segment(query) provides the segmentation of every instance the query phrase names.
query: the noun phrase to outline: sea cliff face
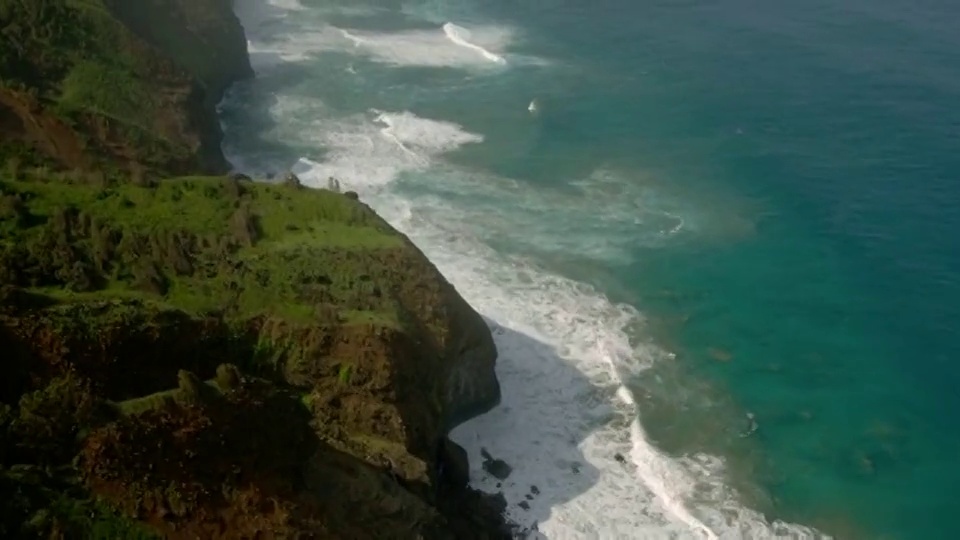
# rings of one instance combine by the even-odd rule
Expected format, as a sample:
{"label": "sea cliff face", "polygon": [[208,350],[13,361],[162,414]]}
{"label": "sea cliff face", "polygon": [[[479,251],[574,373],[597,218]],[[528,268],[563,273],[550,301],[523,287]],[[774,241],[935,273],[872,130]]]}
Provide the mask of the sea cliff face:
{"label": "sea cliff face", "polygon": [[495,346],[485,323],[414,245],[353,196],[301,187],[295,179],[274,186],[239,177],[181,175],[223,171],[213,106],[231,81],[250,75],[242,31],[225,0],[161,0],[145,3],[0,0],[0,20],[6,40],[0,66],[0,279],[0,485],[0,536],[103,537],[507,538],[498,502],[468,489],[465,453],[445,437],[451,427],[499,402]]}
{"label": "sea cliff face", "polygon": [[225,0],[126,2],[111,0],[87,0],[83,2],[3,0],[0,4],[0,135],[7,141],[20,141],[19,148],[6,150],[13,156],[36,163],[50,162],[60,168],[170,174],[219,173],[228,170],[220,146],[221,135],[215,107],[227,85],[251,74],[243,31]]}

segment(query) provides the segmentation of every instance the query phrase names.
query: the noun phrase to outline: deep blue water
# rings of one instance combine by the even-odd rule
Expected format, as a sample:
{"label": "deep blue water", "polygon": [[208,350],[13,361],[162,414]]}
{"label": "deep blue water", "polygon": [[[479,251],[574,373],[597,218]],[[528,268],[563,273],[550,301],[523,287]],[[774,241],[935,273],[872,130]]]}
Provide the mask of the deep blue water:
{"label": "deep blue water", "polygon": [[[649,318],[635,340],[652,339],[678,356],[628,380],[639,402],[643,426],[654,443],[677,457],[702,452],[722,456],[745,502],[770,516],[810,525],[843,538],[953,539],[953,515],[960,510],[960,428],[960,342],[960,5],[940,0],[812,0],[786,5],[730,0],[709,1],[549,0],[399,2],[371,15],[333,11],[322,20],[343,28],[366,30],[364,46],[337,45],[338,32],[291,46],[327,48],[315,63],[299,59],[262,77],[241,95],[242,112],[226,110],[227,144],[252,160],[331,159],[331,170],[349,183],[393,167],[388,156],[360,136],[354,137],[370,154],[344,152],[345,139],[311,136],[371,107],[449,121],[483,137],[482,144],[466,144],[445,159],[462,169],[398,170],[397,195],[450,208],[466,222],[458,233],[475,235],[500,253],[523,257],[552,272],[589,283],[613,300],[633,305]],[[429,35],[448,19],[463,25],[510,27],[515,30],[505,49],[509,67],[492,74],[432,61],[407,33],[379,50],[371,32],[416,29]],[[277,107],[275,96],[324,102],[301,109]],[[418,151],[417,138],[432,137],[415,124],[402,139]],[[535,96],[542,108],[533,119],[524,108]],[[748,413],[756,420],[757,430],[743,438]],[[336,1],[302,0],[310,8],[338,5]],[[515,190],[502,189],[495,178],[517,182]]]}

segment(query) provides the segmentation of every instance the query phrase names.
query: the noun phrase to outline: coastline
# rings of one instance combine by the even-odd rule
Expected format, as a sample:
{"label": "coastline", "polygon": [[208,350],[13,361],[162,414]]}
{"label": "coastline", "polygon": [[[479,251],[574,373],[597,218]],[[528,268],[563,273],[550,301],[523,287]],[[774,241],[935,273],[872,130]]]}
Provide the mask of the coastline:
{"label": "coastline", "polygon": [[[598,471],[582,451],[571,448],[555,452],[551,459],[562,464],[562,471],[544,470],[536,468],[520,469],[508,480],[506,475],[491,473],[491,461],[509,465],[524,461],[529,468],[529,459],[522,457],[523,449],[539,446],[537,438],[544,435],[542,429],[532,428],[523,430],[523,442],[493,437],[483,442],[472,437],[478,428],[488,432],[501,431],[490,423],[513,426],[518,422],[540,424],[547,417],[555,417],[546,424],[550,430],[558,432],[570,429],[563,425],[563,416],[554,415],[554,409],[562,408],[564,404],[551,402],[530,407],[526,415],[520,417],[514,402],[532,399],[530,393],[544,388],[540,368],[560,375],[556,386],[569,388],[586,398],[597,391],[590,379],[598,373],[584,373],[569,365],[570,360],[559,355],[553,342],[557,336],[547,336],[518,320],[506,325],[487,320],[501,340],[514,342],[510,348],[521,348],[523,357],[501,358],[499,365],[503,368],[505,360],[511,364],[504,369],[525,371],[534,368],[525,374],[511,373],[514,392],[508,392],[500,406],[483,417],[453,430],[462,434],[453,438],[469,450],[471,477],[482,490],[496,496],[509,495],[512,504],[506,515],[518,530],[537,533],[541,523],[548,520],[554,506],[570,504],[585,491],[597,489]],[[666,513],[677,513],[695,530],[700,529],[704,538],[713,538],[712,533],[674,501]],[[543,493],[538,485],[559,472],[569,485],[549,494]],[[303,182],[316,188],[326,187],[326,175],[295,169]],[[629,442],[618,452],[604,452],[603,460],[616,463],[632,453]],[[652,533],[672,530],[665,520],[659,524],[631,525],[630,530],[646,530]],[[369,200],[368,194],[375,196],[376,190],[368,192],[362,184],[344,182],[345,188],[358,190],[364,200]],[[590,426],[571,435],[577,440],[589,441],[596,427]],[[635,501],[638,506],[656,505],[656,493]],[[628,408],[614,414],[622,414],[626,425],[632,424],[634,415]],[[541,363],[530,365],[529,350],[540,351]],[[611,362],[603,371],[616,377],[616,369]],[[652,447],[646,446],[640,452],[646,455],[657,453]],[[628,477],[622,481],[628,484],[637,481]],[[255,170],[259,174],[269,174],[269,170]],[[491,444],[496,449],[489,452],[485,446]],[[541,383],[530,386],[530,381],[538,379]],[[623,389],[612,393],[625,396]],[[608,317],[597,315],[606,324]],[[403,223],[394,222],[395,226],[403,227]],[[517,383],[524,384],[526,388],[516,387]],[[419,163],[422,157],[414,156]]]}
{"label": "coastline", "polygon": [[[180,538],[259,535],[393,538],[401,530],[427,538],[509,538],[500,500],[469,489],[465,452],[446,437],[450,427],[496,405],[501,395],[494,369],[497,353],[486,324],[415,245],[351,193],[307,189],[291,174],[281,183],[256,182],[241,173],[226,176],[213,101],[231,82],[250,75],[241,60],[225,79],[209,56],[182,57],[182,39],[225,39],[202,50],[214,57],[237,46],[237,20],[222,16],[229,2],[185,3],[169,0],[164,22],[147,34],[136,31],[150,11],[58,5],[40,22],[56,30],[45,41],[36,30],[15,55],[13,83],[3,74],[0,120],[17,138],[3,141],[0,175],[0,346],[11,352],[0,389],[0,493],[11,494],[0,518],[0,534],[84,537]],[[101,100],[104,82],[89,74],[108,74],[144,101]],[[98,150],[69,154],[47,137],[86,138]],[[119,35],[125,56],[117,59],[98,45]],[[226,26],[221,33],[196,34],[203,26],[178,26],[183,20]],[[19,3],[2,16],[27,17]],[[20,128],[24,117],[40,118],[29,131]],[[76,23],[71,32],[59,32],[65,19]],[[73,48],[88,55],[50,54]],[[172,137],[161,146],[152,138]]]}
{"label": "coastline", "polygon": [[[867,72],[820,47],[825,43],[789,39],[804,32],[830,32],[829,19],[802,7],[764,10],[769,26],[754,18],[755,11],[726,10],[715,22],[709,10],[666,4],[644,9],[612,1],[618,13],[649,15],[630,20],[573,5],[537,14],[535,5],[407,2],[396,13],[382,6],[273,2],[278,18],[254,41],[265,76],[227,105],[227,122],[246,131],[228,136],[227,145],[278,171],[293,164],[307,183],[339,179],[413,237],[476,307],[511,331],[521,328],[547,347],[518,347],[502,368],[557,351],[597,390],[563,396],[567,406],[537,413],[566,419],[541,430],[504,414],[468,438],[502,437],[507,450],[516,452],[522,470],[545,454],[532,445],[565,449],[577,460],[589,456],[591,477],[567,492],[577,495],[572,505],[562,495],[545,511],[537,501],[519,514],[598,534],[611,523],[631,523],[613,512],[596,511],[597,478],[622,471],[617,436],[629,423],[598,436],[589,430],[610,420],[611,412],[584,413],[595,404],[617,401],[602,375],[614,323],[582,285],[641,309],[627,333],[637,358],[616,359],[625,380],[653,361],[634,388],[650,440],[665,449],[667,470],[690,472],[696,495],[690,505],[715,516],[719,530],[736,537],[737,497],[773,519],[778,516],[846,536],[860,524],[903,537],[934,536],[949,501],[951,436],[941,429],[949,421],[948,371],[936,382],[910,359],[940,365],[937,355],[955,349],[941,323],[957,311],[921,293],[920,280],[936,267],[945,294],[957,283],[948,271],[955,260],[938,241],[956,217],[929,189],[905,189],[886,166],[910,167],[911,175],[928,173],[931,187],[944,190],[934,171],[949,171],[944,136],[952,116],[936,96],[945,96],[956,80],[948,70]],[[530,393],[530,400],[503,404],[521,415],[569,381],[546,370],[505,384]],[[471,32],[470,41],[507,60],[497,66],[476,51],[449,43],[442,26],[448,21]],[[906,20],[889,28],[931,50],[936,44]],[[546,463],[535,483],[547,502],[542,478],[566,480],[562,466]],[[901,494],[924,491],[938,504],[914,510]],[[900,335],[895,305],[910,306],[914,328]],[[833,35],[878,47],[892,46],[877,35]],[[726,454],[724,437],[756,447]],[[917,137],[918,145],[892,136],[888,126]],[[905,222],[875,220],[877,212],[908,216]],[[884,17],[903,10],[883,5],[868,10]],[[770,77],[778,65],[797,62],[783,77]],[[514,508],[531,492],[518,481]],[[869,98],[847,107],[844,96],[862,94]],[[542,106],[535,117],[526,108],[535,95]],[[730,422],[718,422],[718,409],[732,409]],[[511,430],[523,450],[508,450]],[[871,58],[882,66],[904,56]],[[902,87],[906,76],[916,77],[917,88]],[[729,43],[730,49],[705,48],[704,43]],[[737,471],[757,481],[744,488]],[[944,108],[936,117],[922,115],[930,107]],[[866,13],[844,15],[852,26]],[[746,412],[760,424],[753,436]]]}
{"label": "coastline", "polygon": [[[293,21],[308,18],[309,9],[297,9],[291,17],[276,5],[270,13],[251,13],[254,23],[276,33],[251,37],[267,78],[244,89],[225,109],[239,136],[227,136],[234,155],[260,158],[261,174],[293,167],[303,183],[322,188],[333,175],[419,245],[492,327],[501,354],[497,368],[505,396],[500,406],[454,430],[453,438],[468,450],[474,487],[507,497],[509,519],[550,535],[651,533],[706,538],[745,531],[753,534],[808,535],[806,527],[767,521],[763,515],[742,506],[723,481],[722,464],[714,460],[710,467],[654,449],[638,425],[635,398],[617,380],[626,380],[658,361],[669,361],[670,354],[653,344],[634,345],[624,327],[643,327],[645,318],[632,307],[613,303],[598,290],[490,248],[469,224],[489,223],[489,186],[510,185],[513,205],[535,200],[536,191],[501,178],[481,176],[443,158],[486,139],[453,121],[411,110],[354,104],[354,110],[335,111],[324,102],[326,95],[304,93],[311,68],[327,72],[316,79],[329,83],[343,71],[338,92],[359,81],[361,69],[437,67],[468,72],[481,79],[495,77],[483,55],[464,57],[460,45],[445,42],[443,25],[412,24],[367,35],[331,26],[321,18],[302,29]],[[417,199],[418,191],[437,187],[426,182],[443,183],[435,193],[476,196],[478,204],[425,214],[427,199]],[[510,465],[513,471],[505,481],[484,468],[485,454]],[[431,60],[421,56],[421,43],[433,43],[442,48]],[[300,69],[297,87],[284,88],[282,75]],[[243,120],[270,129],[244,136]],[[476,34],[509,35],[509,31],[482,27]],[[509,68],[512,56],[485,42],[486,48],[506,59]],[[705,501],[698,499],[703,480],[710,483]],[[329,67],[317,58],[324,52],[332,53]],[[617,508],[616,516],[603,516],[599,508]],[[564,209],[572,211],[583,201],[570,199]],[[396,46],[396,55],[382,55],[383,46]],[[251,118],[244,115],[243,109],[260,111]],[[342,61],[343,55],[355,55],[354,62]],[[613,204],[601,198],[596,204]]]}
{"label": "coastline", "polygon": [[[552,514],[589,491],[597,498],[602,490],[614,493],[631,483],[645,486],[628,507],[657,509],[648,514],[626,520],[623,531],[682,534],[700,538],[716,538],[716,534],[697,520],[671,491],[686,485],[687,481],[661,464],[667,458],[645,442],[638,425],[632,397],[621,384],[605,384],[598,389],[596,377],[617,381],[621,362],[631,364],[632,349],[619,334],[619,320],[638,316],[632,309],[613,317],[597,312],[597,331],[608,334],[610,352],[603,368],[582,371],[566,353],[560,353],[555,329],[545,330],[515,319],[503,312],[496,316],[495,311],[506,308],[481,301],[500,348],[498,375],[504,387],[504,400],[497,408],[453,430],[455,440],[469,450],[472,483],[485,492],[506,496],[510,505],[506,517],[532,533],[549,521]],[[548,388],[565,388],[580,401],[596,401],[595,394],[605,394],[615,402],[583,411],[588,416],[619,417],[619,421],[604,427],[591,425],[575,428],[564,424],[564,401],[537,403]],[[346,189],[355,190],[375,207],[394,210],[382,196],[384,185],[393,178],[369,180],[355,176],[347,178],[334,174]],[[293,170],[305,184],[318,188],[326,186],[328,175],[324,164],[302,155],[289,155],[286,163],[297,163]],[[533,465],[537,457],[523,454],[539,447],[539,438],[547,440],[566,430],[576,445],[552,449],[546,467]],[[384,217],[418,243],[425,241],[436,249],[435,238],[416,235],[404,213],[388,212]],[[454,283],[479,283],[473,271],[467,277],[449,260],[431,258]],[[378,113],[378,120],[387,122],[388,129],[425,121],[410,113]],[[615,450],[594,448],[597,430],[616,441],[622,437],[614,432],[622,427],[630,436],[618,442]],[[623,479],[603,474],[591,463],[599,459],[631,471]],[[404,147],[404,132],[391,132],[389,137],[414,164],[430,161]],[[255,25],[277,14],[252,11],[246,15]],[[355,48],[362,45],[352,33],[329,28],[331,34],[342,34]],[[492,474],[491,463],[505,463],[513,474]],[[283,57],[284,52],[260,46],[256,48],[260,55]],[[543,481],[564,483],[549,493],[542,490]],[[544,385],[543,373],[554,371],[552,383]],[[276,60],[264,60],[263,69],[274,69]],[[586,302],[603,302],[593,291]],[[468,296],[480,301],[483,296],[472,290]],[[460,140],[468,142],[474,135],[455,135]],[[304,53],[285,53],[302,61]],[[261,175],[273,172],[268,168],[253,171]],[[242,151],[234,161],[246,163]],[[491,268],[488,275],[495,276],[499,271]],[[613,325],[613,332],[601,327]],[[441,38],[447,27],[440,27]],[[624,456],[632,456],[629,464]],[[486,435],[481,441],[480,430]]]}

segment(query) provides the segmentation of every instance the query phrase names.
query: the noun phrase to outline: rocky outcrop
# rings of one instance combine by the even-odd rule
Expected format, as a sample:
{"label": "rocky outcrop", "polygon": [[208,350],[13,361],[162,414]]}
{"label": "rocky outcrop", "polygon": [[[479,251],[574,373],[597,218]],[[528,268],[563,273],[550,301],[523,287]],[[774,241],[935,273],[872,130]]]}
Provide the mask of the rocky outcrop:
{"label": "rocky outcrop", "polygon": [[253,76],[253,72],[247,52],[247,40],[240,22],[232,10],[232,0],[164,0],[149,2],[131,2],[124,0],[104,0],[112,12],[138,36],[144,39],[161,51],[203,84],[205,97],[208,105],[215,105],[221,100],[226,89],[236,81]]}
{"label": "rocky outcrop", "polygon": [[[0,401],[9,407],[0,450],[5,465],[20,464],[61,470],[54,480],[36,480],[43,489],[55,480],[107,503],[102,520],[137,520],[167,537],[248,536],[270,532],[280,537],[302,534],[333,538],[392,538],[401,529],[432,538],[488,538],[505,536],[498,502],[468,489],[465,454],[445,437],[452,425],[497,403],[500,390],[493,371],[497,352],[484,322],[414,245],[360,202],[337,193],[224,178],[167,180],[154,185],[120,185],[109,189],[78,183],[39,182],[26,174],[17,182],[0,182],[0,227],[8,241],[0,244],[0,276],[8,285],[0,295],[0,348],[6,351]],[[67,516],[48,515],[46,520],[24,511],[45,526],[83,530]],[[70,505],[92,505],[78,494]]]}
{"label": "rocky outcrop", "polygon": [[226,171],[215,107],[230,82],[251,75],[243,33],[226,0],[0,0],[0,352],[0,537],[97,538],[507,538],[502,502],[469,489],[466,453],[445,436],[454,425],[497,404],[501,393],[494,372],[496,349],[484,321],[410,241],[389,226],[352,193],[305,189],[293,176],[280,185],[253,182],[245,175],[197,177]]}
{"label": "rocky outcrop", "polygon": [[452,305],[451,335],[453,339],[448,343],[448,352],[455,361],[451,362],[446,376],[444,428],[448,430],[466,420],[487,412],[500,402],[500,390],[494,369],[497,351],[488,327],[479,315],[454,291],[450,296]]}

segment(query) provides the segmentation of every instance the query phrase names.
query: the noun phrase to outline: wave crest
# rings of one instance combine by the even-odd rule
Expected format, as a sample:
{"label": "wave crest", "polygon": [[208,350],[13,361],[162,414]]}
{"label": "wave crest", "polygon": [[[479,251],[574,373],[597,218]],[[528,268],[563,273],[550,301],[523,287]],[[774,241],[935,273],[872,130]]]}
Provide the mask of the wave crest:
{"label": "wave crest", "polygon": [[467,29],[450,22],[443,24],[443,31],[449,40],[459,46],[471,49],[476,51],[484,57],[492,62],[500,64],[506,64],[506,60],[501,56],[491,52],[478,45],[474,44],[469,41],[470,33]]}

